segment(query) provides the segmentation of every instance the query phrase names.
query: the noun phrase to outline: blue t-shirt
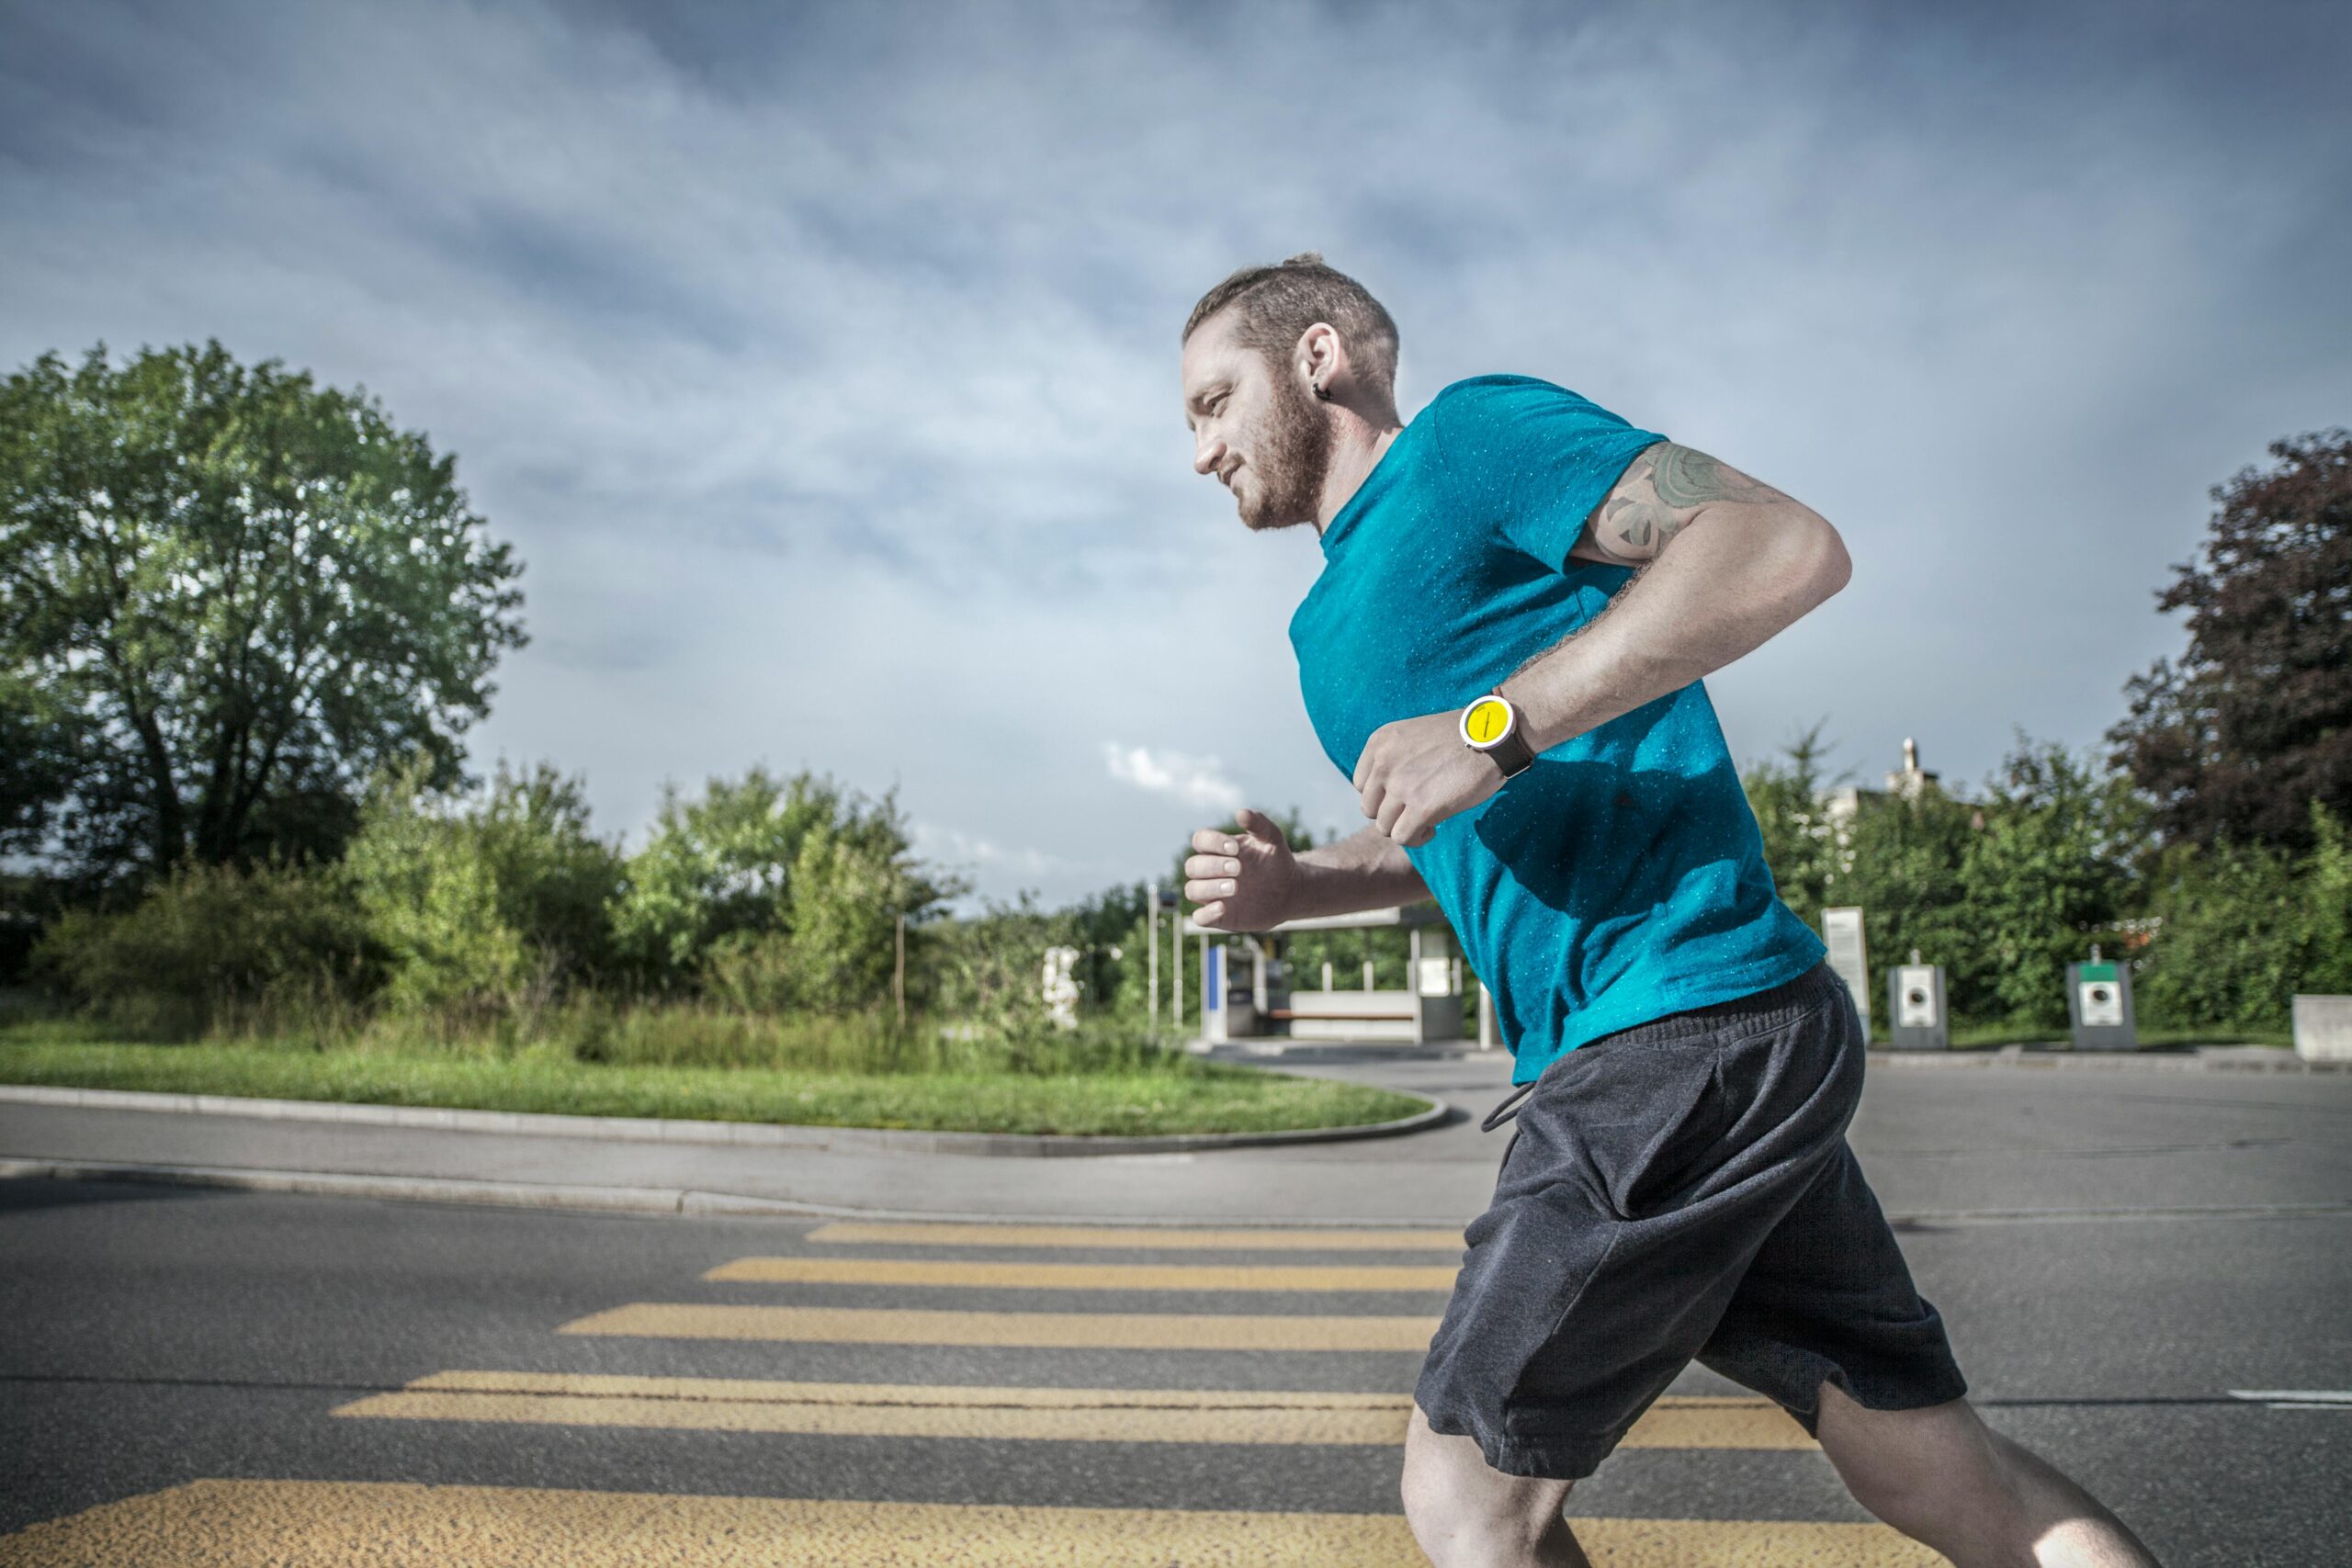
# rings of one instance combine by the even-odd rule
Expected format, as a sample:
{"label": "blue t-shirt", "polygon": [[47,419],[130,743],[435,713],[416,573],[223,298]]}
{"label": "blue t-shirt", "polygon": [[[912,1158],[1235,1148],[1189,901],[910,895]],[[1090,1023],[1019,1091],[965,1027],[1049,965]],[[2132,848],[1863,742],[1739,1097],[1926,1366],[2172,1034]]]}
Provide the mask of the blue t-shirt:
{"label": "blue t-shirt", "polygon": [[[1697,682],[1547,750],[1480,805],[1437,824],[1430,842],[1406,852],[1461,940],[1468,964],[1493,990],[1500,1032],[1515,1055],[1514,1083],[1531,1082],[1556,1056],[1603,1035],[1674,1012],[1750,995],[1793,979],[1823,959],[1823,942],[1779,900],[1737,773],[1703,686]],[[1393,720],[1460,709],[1600,613],[1633,569],[1568,558],[1585,520],[1641,451],[1666,437],[1634,427],[1573,392],[1534,378],[1488,375],[1449,385],[1406,426],[1321,536],[1326,566],[1289,623],[1306,706],[1327,755],[1350,780],[1370,735]]]}

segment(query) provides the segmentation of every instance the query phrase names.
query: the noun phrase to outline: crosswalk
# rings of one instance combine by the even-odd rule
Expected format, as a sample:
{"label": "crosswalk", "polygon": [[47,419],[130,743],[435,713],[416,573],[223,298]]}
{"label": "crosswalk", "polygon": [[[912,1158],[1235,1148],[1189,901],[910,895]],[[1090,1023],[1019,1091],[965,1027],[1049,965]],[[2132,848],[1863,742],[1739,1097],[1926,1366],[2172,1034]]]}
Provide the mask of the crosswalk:
{"label": "crosswalk", "polygon": [[[1308,1359],[1253,1365],[1413,1365],[1409,1359],[1325,1362],[1345,1351],[1423,1352],[1437,1315],[1313,1310],[1321,1299],[1350,1292],[1419,1295],[1441,1309],[1462,1247],[1457,1231],[1242,1230],[871,1223],[824,1224],[788,1247],[710,1266],[683,1300],[623,1300],[549,1326],[557,1336],[608,1347],[599,1363],[625,1365],[642,1346],[644,1372],[451,1367],[334,1407],[335,1418],[368,1422],[1010,1444],[1197,1445],[1209,1461],[1272,1478],[1290,1452],[1329,1450],[1393,1467],[1411,1411],[1409,1385],[1348,1389],[1151,1386],[1199,1381],[1170,1371],[1269,1355]],[[858,1568],[887,1563],[1161,1568],[1197,1564],[1418,1564],[1425,1562],[1398,1514],[1050,1506],[829,1497],[754,1497],[369,1482],[209,1479],[102,1506],[0,1540],[6,1565],[365,1562],[764,1564]],[[1882,1526],[1858,1523],[1576,1517],[1578,1537],[1601,1568],[1708,1563],[1912,1568],[1943,1561]],[[1104,1385],[815,1381],[677,1373],[727,1345],[755,1348],[781,1371],[844,1345],[1084,1353]],[[1645,1414],[1626,1449],[1812,1451],[1812,1439],[1780,1409],[1758,1398],[1667,1397]],[[1170,1292],[1303,1310],[1160,1311]],[[904,1304],[831,1305],[845,1287]],[[1026,1304],[1021,1292],[1054,1292],[1047,1305]],[[1036,1365],[1016,1354],[981,1364]]]}

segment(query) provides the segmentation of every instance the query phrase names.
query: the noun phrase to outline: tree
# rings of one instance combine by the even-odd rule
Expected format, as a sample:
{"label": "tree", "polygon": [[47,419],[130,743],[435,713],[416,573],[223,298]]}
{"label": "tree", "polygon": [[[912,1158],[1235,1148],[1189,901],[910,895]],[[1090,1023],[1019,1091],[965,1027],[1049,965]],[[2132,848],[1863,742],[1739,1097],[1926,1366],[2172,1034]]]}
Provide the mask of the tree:
{"label": "tree", "polygon": [[2208,844],[2218,839],[2251,840],[2305,851],[2313,844],[2310,803],[2323,802],[2340,818],[2352,814],[2352,433],[2338,429],[2271,444],[2278,466],[2267,471],[2249,467],[2210,493],[2218,504],[2200,558],[2176,567],[2177,580],[2157,595],[2161,611],[2186,610],[2189,646],[2177,663],[2163,660],[2128,684],[2131,716],[2109,732],[2114,760],[2155,802],[2158,824],[2168,835]]}
{"label": "tree", "polygon": [[470,795],[430,791],[420,766],[382,775],[371,790],[343,865],[372,938],[390,956],[389,999],[401,1008],[492,1019],[548,999],[562,987],[594,980],[609,953],[609,907],[619,889],[622,863],[617,848],[592,833],[582,780],[565,777],[543,762],[527,773],[512,773],[502,763],[485,790]]}
{"label": "tree", "polygon": [[1830,885],[1836,903],[1862,907],[1872,998],[1886,997],[1889,969],[1906,963],[1916,948],[1924,962],[1946,965],[1950,1005],[1955,1014],[1977,1016],[1998,1012],[1991,985],[1994,967],[1978,913],[1970,904],[1963,872],[1975,834],[1976,808],[1928,781],[1915,795],[1865,795],[1845,834],[1846,864]]}
{"label": "tree", "polygon": [[1822,769],[1833,744],[1821,739],[1826,718],[1798,733],[1782,750],[1786,762],[1769,761],[1750,766],[1741,780],[1762,841],[1766,862],[1781,900],[1808,926],[1818,930],[1820,910],[1830,902],[1829,884],[1849,861],[1840,851],[1823,805],[1823,792],[1829,783]]}
{"label": "tree", "polygon": [[1982,957],[1991,960],[1985,1001],[2019,1023],[2055,1027],[2065,1022],[2064,965],[2085,959],[2126,907],[2132,889],[2132,863],[2144,836],[2126,781],[2120,774],[2103,774],[2057,743],[2034,744],[2020,734],[2018,745],[1987,789],[1983,829],[1970,836],[1961,870],[1962,894]]}
{"label": "tree", "polygon": [[2352,830],[2316,801],[2310,807],[2314,849],[2304,856],[2260,842],[2173,843],[2157,861],[2151,880],[2154,936],[2147,960],[2135,976],[2142,1013],[2175,1026],[2221,1025],[2284,1030],[2297,992],[2333,994],[2352,990]]}
{"label": "tree", "polygon": [[270,851],[332,855],[350,834],[368,777],[420,752],[436,786],[459,784],[460,733],[487,712],[490,671],[502,649],[524,645],[510,547],[491,543],[454,479],[454,457],[435,456],[422,434],[398,431],[366,392],[322,389],[272,359],[248,369],[214,343],[142,353],[118,369],[99,344],[76,368],[50,353],[0,384],[0,728],[11,755],[0,771],[0,829],[9,848],[51,852],[96,883],[167,868],[186,856],[211,863],[253,860]]}
{"label": "tree", "polygon": [[[641,977],[666,990],[708,982],[739,1005],[766,1009],[812,1005],[837,1010],[851,995],[886,998],[897,954],[897,915],[907,916],[910,987],[920,925],[942,901],[970,890],[960,878],[922,874],[910,859],[911,839],[891,789],[874,806],[805,771],[784,781],[755,766],[740,782],[712,778],[700,801],[686,803],[669,786],[648,843],[628,862],[626,888],[613,913],[616,938]],[[709,966],[723,954],[723,975]]]}

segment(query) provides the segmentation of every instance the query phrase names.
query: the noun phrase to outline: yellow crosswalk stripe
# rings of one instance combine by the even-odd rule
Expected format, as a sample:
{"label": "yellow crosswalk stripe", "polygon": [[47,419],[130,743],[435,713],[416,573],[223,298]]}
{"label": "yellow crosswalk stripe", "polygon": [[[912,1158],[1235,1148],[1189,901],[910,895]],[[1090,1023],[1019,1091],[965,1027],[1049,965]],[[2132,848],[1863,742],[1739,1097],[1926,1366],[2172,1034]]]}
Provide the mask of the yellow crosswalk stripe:
{"label": "yellow crosswalk stripe", "polygon": [[684,1338],[1081,1348],[1330,1351],[1348,1350],[1426,1351],[1440,1322],[1436,1316],[1276,1315],[967,1312],[907,1309],[845,1309],[684,1303],[633,1303],[562,1324],[558,1333]]}
{"label": "yellow crosswalk stripe", "polygon": [[[639,1568],[649,1562],[693,1562],[699,1568],[895,1568],[915,1562],[947,1568],[1424,1568],[1426,1562],[1399,1515],[1160,1510],[827,1501],[383,1483],[204,1480],[103,1506],[0,1539],[0,1562],[14,1568],[74,1568],[92,1563],[138,1563],[142,1568],[263,1568],[263,1564],[349,1562],[385,1568],[465,1563],[469,1568]],[[1596,1568],[1658,1568],[1699,1562],[1727,1568],[1937,1568],[1944,1560],[1880,1524],[1571,1518]]]}
{"label": "yellow crosswalk stripe", "polygon": [[1324,1251],[1441,1251],[1458,1257],[1464,1249],[1461,1229],[1184,1229],[1147,1226],[1127,1227],[996,1224],[978,1223],[842,1223],[825,1224],[807,1235],[807,1241],[824,1244],[1163,1249]]}
{"label": "yellow crosswalk stripe", "polygon": [[831,1258],[753,1257],[712,1268],[702,1278],[716,1281],[865,1284],[906,1287],[1061,1289],[1102,1291],[1191,1290],[1207,1292],[1272,1291],[1381,1291],[1444,1292],[1452,1289],[1457,1269],[1452,1267],[1170,1266],[1104,1266],[1062,1263],[978,1263]]}
{"label": "yellow crosswalk stripe", "polygon": [[[751,1380],[460,1371],[441,1372],[337,1408],[334,1415],[353,1417],[826,1435],[1116,1442],[1401,1446],[1412,1404],[1408,1393],[1108,1389],[797,1382]],[[1810,1450],[1815,1444],[1796,1423],[1767,1400],[1668,1397],[1646,1412],[1623,1442],[1631,1448]]]}

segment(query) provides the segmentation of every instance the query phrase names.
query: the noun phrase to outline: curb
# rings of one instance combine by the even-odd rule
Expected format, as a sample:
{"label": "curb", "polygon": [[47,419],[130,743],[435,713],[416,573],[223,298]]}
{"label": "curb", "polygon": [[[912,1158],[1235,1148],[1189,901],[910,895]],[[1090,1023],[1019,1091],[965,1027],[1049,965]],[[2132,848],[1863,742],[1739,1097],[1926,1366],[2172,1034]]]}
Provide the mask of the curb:
{"label": "curb", "polygon": [[2192,1050],[2178,1051],[2164,1048],[2082,1054],[2066,1049],[2030,1050],[2018,1047],[1899,1050],[1874,1044],[1866,1050],[1869,1065],[1924,1068],[1970,1068],[2020,1067],[2032,1069],[2178,1072],[2230,1072],[2277,1075],[2338,1074],[2352,1070],[2352,1062],[2302,1059],[2281,1051],[2279,1059],[2205,1055]]}
{"label": "curb", "polygon": [[625,1214],[899,1221],[941,1223],[1064,1224],[1124,1228],[1312,1229],[1388,1229],[1418,1224],[1395,1218],[1259,1218],[1242,1224],[1228,1216],[1114,1216],[1057,1213],[910,1210],[826,1204],[695,1190],[518,1183],[477,1179],[293,1171],[261,1168],[176,1166],[0,1156],[0,1179],[110,1182],[270,1193]]}
{"label": "curb", "polygon": [[1346,1141],[1406,1134],[1437,1125],[1452,1117],[1452,1107],[1443,1099],[1393,1090],[1430,1101],[1428,1110],[1388,1122],[1280,1132],[1153,1135],[1003,1134],[645,1118],[616,1118],[0,1084],[0,1102],[88,1109],[198,1114],[619,1141],[879,1150],[906,1153],[1046,1157],[1186,1152]]}
{"label": "curb", "polygon": [[[1439,1228],[1439,1222],[1396,1218],[1258,1218],[1242,1224],[1229,1216],[1118,1216],[910,1210],[834,1205],[692,1190],[516,1183],[468,1179],[407,1177],[0,1156],[0,1180],[94,1181],[254,1192],[619,1214],[1081,1225],[1090,1227],[1301,1230]],[[1928,1211],[1887,1213],[1888,1222],[1900,1229],[2080,1222],[2352,1218],[2352,1201],[2304,1203],[2119,1208]]]}

